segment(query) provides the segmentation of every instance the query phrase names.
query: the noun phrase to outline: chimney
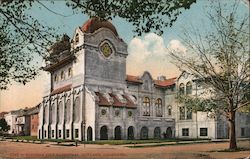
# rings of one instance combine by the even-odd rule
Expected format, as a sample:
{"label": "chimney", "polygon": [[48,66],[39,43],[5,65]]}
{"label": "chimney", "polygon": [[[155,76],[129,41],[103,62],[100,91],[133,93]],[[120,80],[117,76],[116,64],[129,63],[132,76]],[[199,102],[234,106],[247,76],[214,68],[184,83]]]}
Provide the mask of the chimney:
{"label": "chimney", "polygon": [[157,80],[161,80],[162,81],[166,80],[166,76],[160,75],[162,76],[158,76],[157,79]]}

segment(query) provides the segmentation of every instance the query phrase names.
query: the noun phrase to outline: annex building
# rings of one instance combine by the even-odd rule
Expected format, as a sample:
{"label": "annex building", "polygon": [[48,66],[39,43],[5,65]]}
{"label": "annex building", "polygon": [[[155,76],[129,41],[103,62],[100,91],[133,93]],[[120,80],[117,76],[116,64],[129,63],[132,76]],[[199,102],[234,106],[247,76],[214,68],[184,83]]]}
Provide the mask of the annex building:
{"label": "annex building", "polygon": [[[50,73],[51,77],[45,90],[44,96],[41,105],[39,115],[38,139],[68,139],[85,140],[120,139],[139,139],[158,138],[185,137],[194,138],[198,137],[213,138],[224,138],[228,137],[228,126],[225,119],[213,117],[204,112],[193,113],[188,111],[176,102],[176,93],[179,89],[185,93],[195,94],[198,89],[197,85],[192,80],[188,74],[184,72],[180,77],[167,79],[163,76],[153,79],[149,72],[145,71],[142,75],[138,76],[126,75],[126,69],[127,45],[119,36],[114,26],[109,21],[101,21],[97,18],[91,18],[80,27],[76,28],[72,39],[66,35],[51,47],[49,58],[44,69]],[[239,123],[239,135],[250,136],[250,117],[245,115],[240,119],[246,121],[243,125]]]}

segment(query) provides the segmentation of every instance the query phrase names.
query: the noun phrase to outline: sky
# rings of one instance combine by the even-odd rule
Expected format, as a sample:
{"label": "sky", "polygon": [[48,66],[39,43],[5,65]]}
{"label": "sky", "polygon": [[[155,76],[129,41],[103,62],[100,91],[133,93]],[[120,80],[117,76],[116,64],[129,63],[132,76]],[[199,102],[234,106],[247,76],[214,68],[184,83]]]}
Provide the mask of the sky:
{"label": "sky", "polygon": [[[189,10],[184,10],[177,20],[171,28],[165,28],[162,36],[158,36],[154,32],[141,35],[139,38],[133,31],[133,25],[120,18],[116,18],[112,20],[112,24],[116,27],[119,35],[128,45],[127,70],[127,74],[141,76],[144,71],[148,71],[152,74],[153,78],[157,78],[157,76],[163,75],[169,78],[178,76],[180,72],[176,66],[172,64],[168,54],[168,49],[178,49],[184,53],[188,50],[182,43],[180,38],[183,34],[183,29],[187,29],[188,26],[194,26],[197,28],[209,28],[205,12],[209,11],[208,2],[207,0],[197,0],[197,3],[193,4]],[[15,110],[20,108],[31,107],[35,106],[42,101],[43,89],[50,79],[48,73],[41,71],[39,76],[34,80],[25,85],[14,83],[10,86],[8,90],[0,91],[0,112],[5,111]],[[43,8],[39,8],[35,6],[29,11],[32,15],[40,20],[44,24],[58,28],[57,32],[61,34],[65,33],[72,37],[75,29],[79,26],[82,26],[83,23],[88,20],[88,16],[80,13],[73,13],[71,9],[65,6],[62,1],[57,1],[53,4],[42,1],[45,4],[52,10],[66,16],[59,16]],[[244,13],[249,13],[249,7],[242,3],[240,12]],[[39,65],[42,66],[42,61],[41,57],[36,57],[35,61],[39,61]],[[220,0],[228,4],[231,0]]]}

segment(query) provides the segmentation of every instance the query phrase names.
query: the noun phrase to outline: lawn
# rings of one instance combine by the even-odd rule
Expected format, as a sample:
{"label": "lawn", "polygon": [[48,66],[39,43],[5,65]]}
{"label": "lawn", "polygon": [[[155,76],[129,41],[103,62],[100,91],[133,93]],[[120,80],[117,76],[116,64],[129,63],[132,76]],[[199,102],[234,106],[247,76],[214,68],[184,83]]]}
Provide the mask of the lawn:
{"label": "lawn", "polygon": [[[172,142],[178,142],[176,143],[183,141],[191,141],[206,140],[210,140],[208,139],[181,139],[173,138],[171,139],[157,139],[139,140],[105,140],[87,141],[80,141],[77,143],[84,144],[97,144],[102,145],[106,144],[113,145],[118,145],[135,144],[142,144],[155,143]],[[16,137],[12,137],[10,138],[16,140],[21,141],[25,140],[28,141],[42,141],[57,142],[61,143],[66,142],[74,142],[74,140],[58,139],[47,139],[41,140],[36,138],[38,137],[34,136],[18,136]]]}

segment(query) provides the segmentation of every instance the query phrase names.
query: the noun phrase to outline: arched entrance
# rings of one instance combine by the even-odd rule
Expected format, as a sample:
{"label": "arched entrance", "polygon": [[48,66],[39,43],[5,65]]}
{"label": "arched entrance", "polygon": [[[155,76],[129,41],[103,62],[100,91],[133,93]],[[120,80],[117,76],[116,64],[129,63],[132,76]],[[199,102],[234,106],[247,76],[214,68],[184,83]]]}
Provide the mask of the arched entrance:
{"label": "arched entrance", "polygon": [[93,135],[92,128],[89,126],[87,129],[87,141],[92,141],[93,140],[92,135]]}
{"label": "arched entrance", "polygon": [[159,139],[161,138],[161,131],[160,127],[156,127],[154,130],[154,138]]}
{"label": "arched entrance", "polygon": [[148,128],[144,126],[144,127],[141,128],[140,138],[143,139],[148,139]]}
{"label": "arched entrance", "polygon": [[115,140],[121,140],[121,127],[120,126],[116,126],[115,129]]}
{"label": "arched entrance", "polygon": [[100,140],[108,140],[108,130],[107,126],[102,126],[100,130]]}
{"label": "arched entrance", "polygon": [[172,131],[171,127],[168,127],[166,131],[166,138],[172,138]]}
{"label": "arched entrance", "polygon": [[128,140],[133,140],[134,138],[134,130],[133,126],[130,126],[128,129],[128,135],[127,133]]}

